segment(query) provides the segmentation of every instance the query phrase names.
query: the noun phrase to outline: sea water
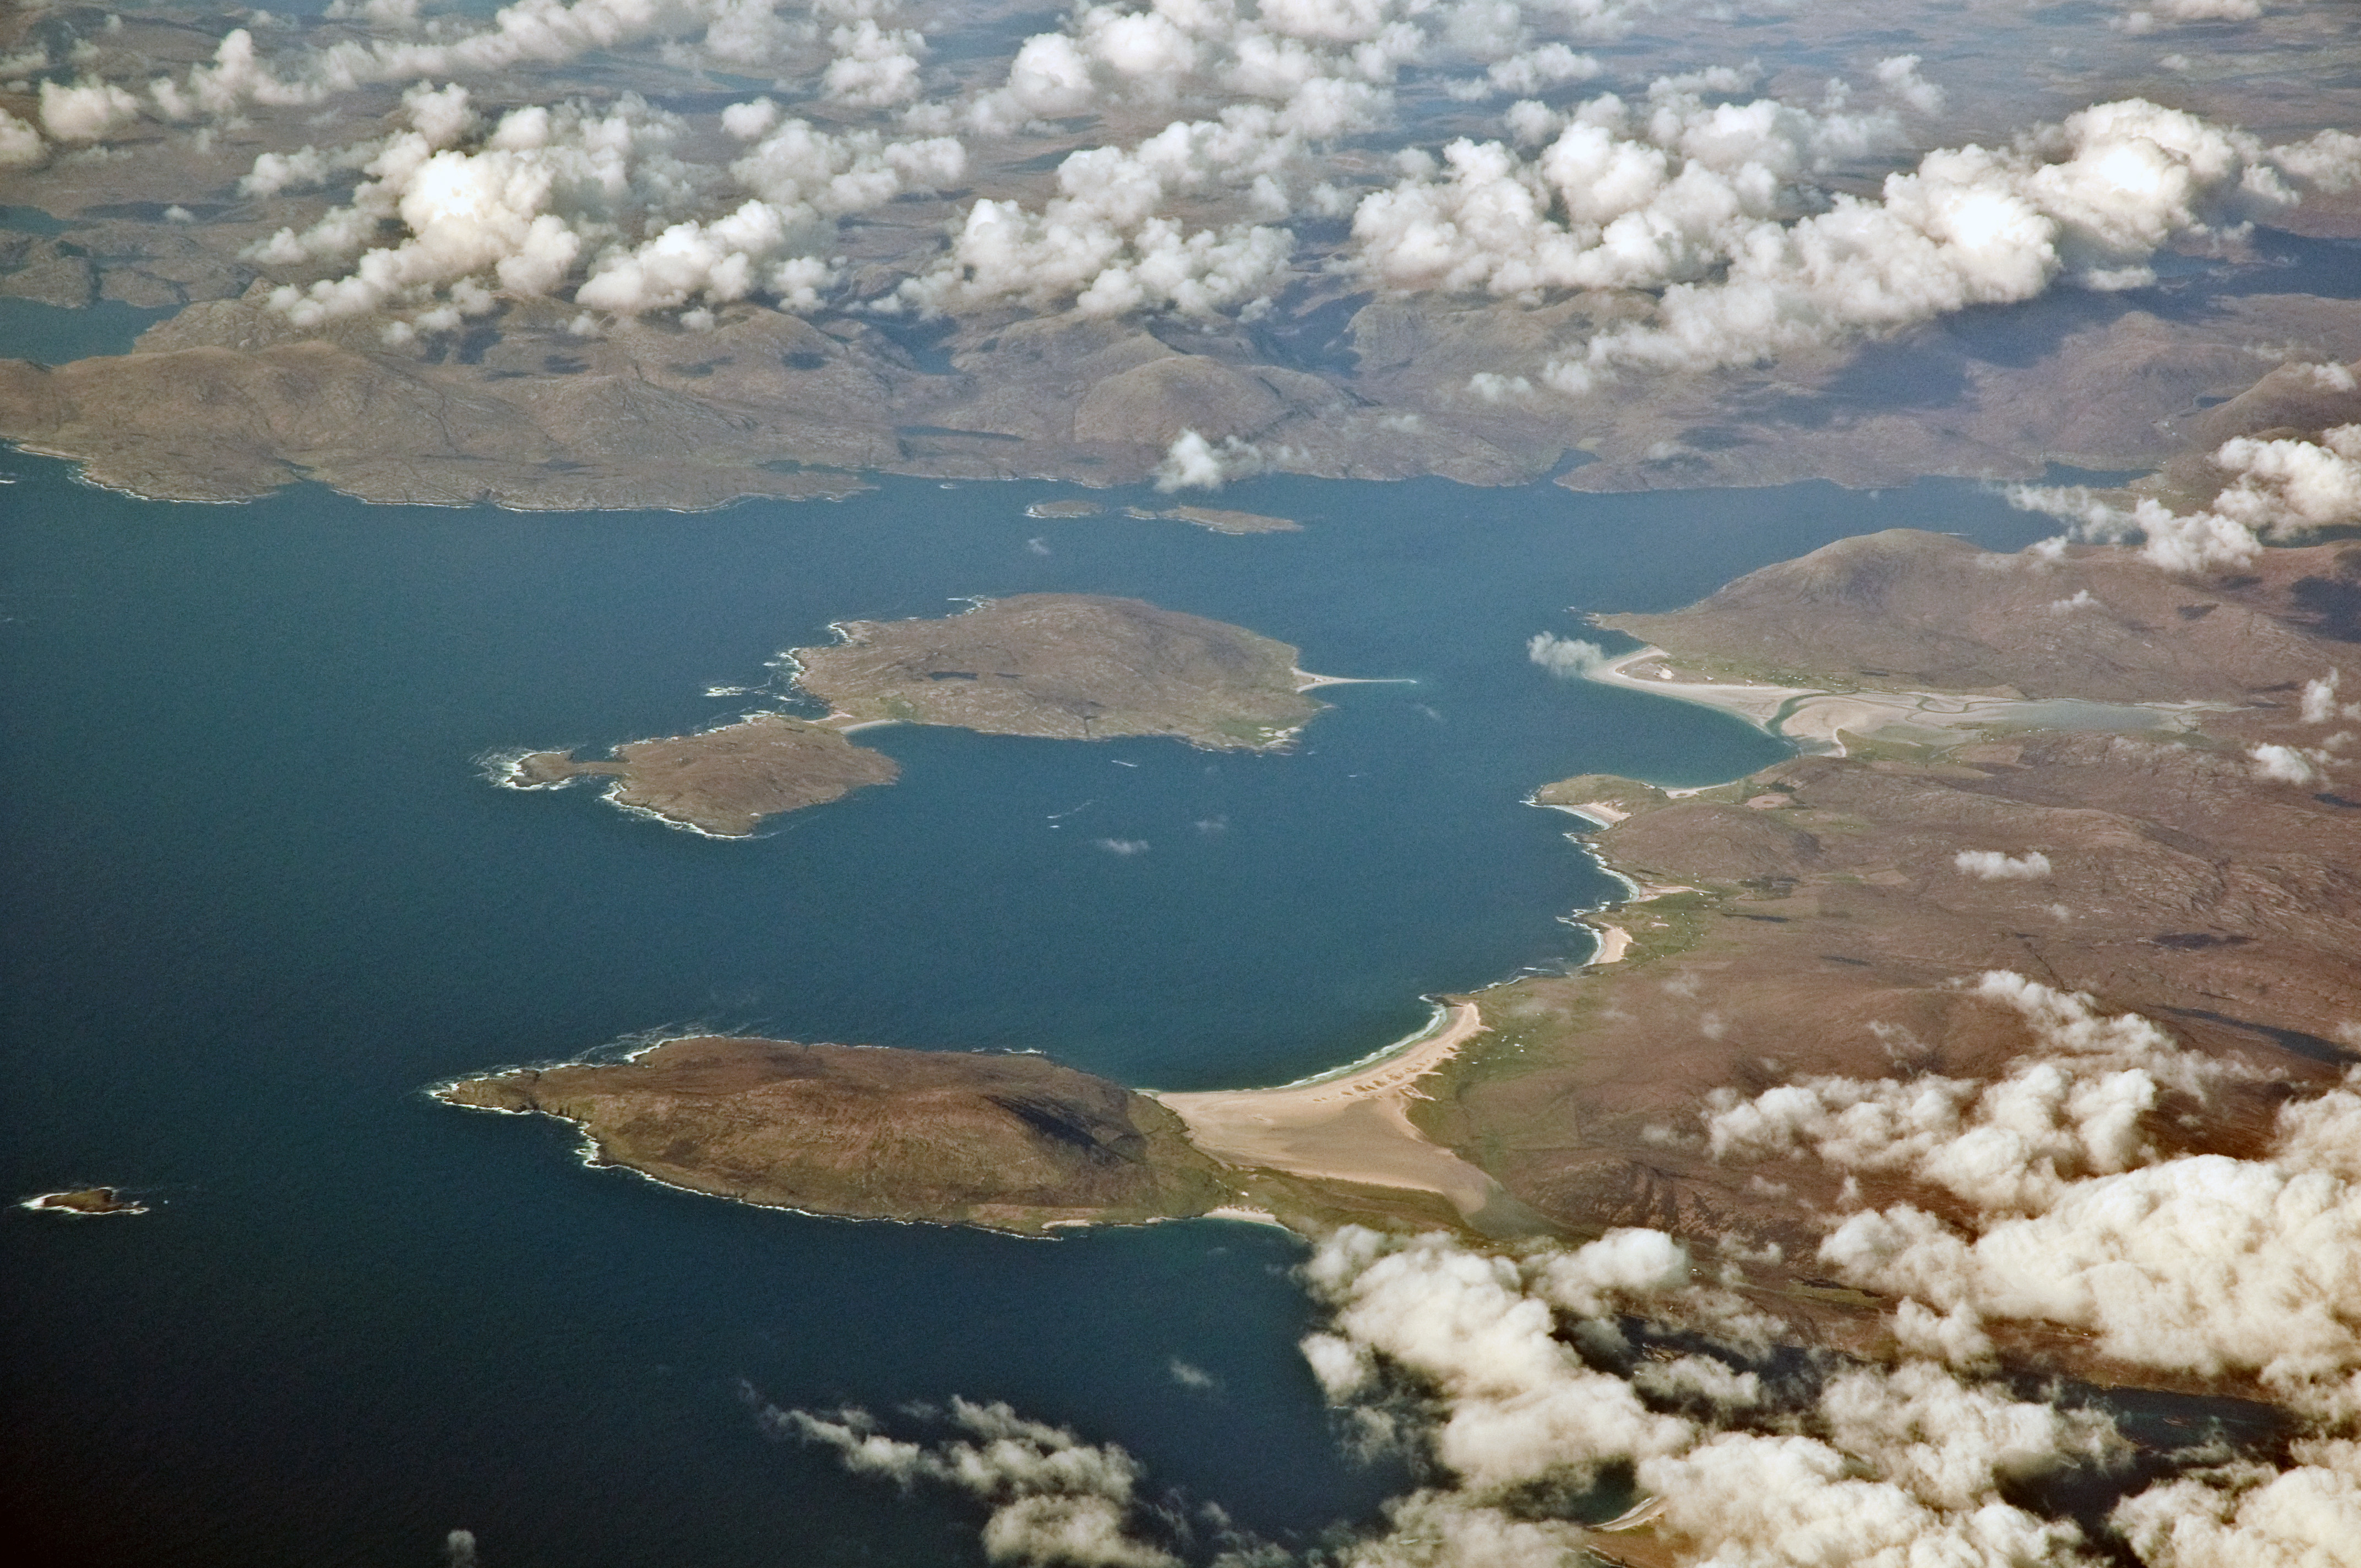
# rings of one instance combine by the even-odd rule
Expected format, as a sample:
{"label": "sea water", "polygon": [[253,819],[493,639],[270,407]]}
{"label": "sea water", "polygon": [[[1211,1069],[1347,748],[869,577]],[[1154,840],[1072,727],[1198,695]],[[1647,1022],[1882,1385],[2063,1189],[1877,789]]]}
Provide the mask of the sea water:
{"label": "sea water", "polygon": [[[750,502],[703,515],[371,507],[307,487],[244,507],[152,504],[74,483],[62,465],[18,455],[0,499],[5,871],[0,994],[8,1091],[0,1196],[113,1182],[155,1205],[141,1218],[79,1222],[9,1210],[0,1226],[9,1309],[5,1474],[13,1533],[31,1560],[96,1564],[434,1564],[452,1529],[472,1530],[486,1566],[978,1563],[972,1511],[846,1477],[825,1454],[766,1439],[747,1401],[816,1408],[993,1398],[1138,1455],[1150,1482],[1284,1541],[1367,1520],[1400,1475],[1346,1453],[1293,1346],[1312,1320],[1283,1233],[1208,1221],[1038,1241],[748,1209],[580,1167],[566,1127],[442,1107],[422,1087],[452,1075],[694,1027],[918,1047],[1038,1050],[1125,1081],[1180,1090],[1281,1082],[1359,1056],[1424,1022],[1427,994],[1581,961],[1590,940],[1563,916],[1616,895],[1553,813],[1520,804],[1536,785],[1585,770],[1697,784],[1774,761],[1778,742],[1711,710],[1554,677],[1526,656],[1532,635],[1585,636],[1585,611],[1664,609],[1844,534],[1915,525],[2015,548],[2042,528],[1973,483],[1629,496],[1259,479],[1220,503],[1300,519],[1302,532],[1229,538],[1173,522],[1023,516],[1071,489],[890,480],[841,503]],[[726,721],[781,649],[827,641],[830,621],[954,613],[963,595],[1117,593],[1234,622],[1300,646],[1307,670],[1390,683],[1322,688],[1327,707],[1285,754],[1210,753],[1174,741],[1059,742],[904,727],[864,731],[902,779],[722,843],[625,816],[583,787],[547,795],[493,788],[476,760],[515,746],[605,745]]]}

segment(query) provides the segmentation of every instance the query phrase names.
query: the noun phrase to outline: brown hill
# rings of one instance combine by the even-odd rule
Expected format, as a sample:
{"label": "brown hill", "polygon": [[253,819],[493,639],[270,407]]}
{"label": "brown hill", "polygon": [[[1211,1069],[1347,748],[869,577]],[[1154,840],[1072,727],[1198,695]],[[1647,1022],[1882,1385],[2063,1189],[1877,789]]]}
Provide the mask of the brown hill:
{"label": "brown hill", "polygon": [[701,1036],[667,1042],[625,1063],[520,1069],[447,1085],[436,1096],[456,1105],[553,1115],[582,1126],[598,1163],[629,1167],[670,1185],[763,1205],[839,1215],[959,1222],[1020,1232],[1080,1221],[1121,1223],[1199,1213],[1220,1203],[1225,1190],[1208,1160],[1187,1145],[1177,1116],[1146,1097],[1038,1056],[970,1054]]}

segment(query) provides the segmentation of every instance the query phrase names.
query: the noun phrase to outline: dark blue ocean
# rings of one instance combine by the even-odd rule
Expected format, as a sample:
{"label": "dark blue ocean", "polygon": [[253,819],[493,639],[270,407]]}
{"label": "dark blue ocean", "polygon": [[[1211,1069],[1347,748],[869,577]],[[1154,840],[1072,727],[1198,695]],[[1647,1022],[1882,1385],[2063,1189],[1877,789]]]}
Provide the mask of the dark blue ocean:
{"label": "dark blue ocean", "polygon": [[[1779,745],[1709,711],[1553,678],[1525,656],[1534,632],[1582,635],[1581,611],[1676,607],[1745,571],[1863,530],[1919,525],[2015,548],[2042,530],[1972,483],[1624,496],[1264,479],[1220,503],[1301,518],[1303,532],[1233,539],[1161,521],[1027,520],[1024,505],[1072,491],[895,480],[840,504],[748,503],[712,514],[536,514],[368,506],[309,487],[245,507],[150,504],[76,484],[60,464],[16,455],[1,496],[3,1196],[112,1182],[156,1205],[147,1217],[86,1223],[5,1211],[5,1511],[24,1561],[71,1564],[435,1564],[450,1530],[473,1530],[486,1568],[980,1563],[972,1515],[956,1502],[848,1479],[822,1454],[765,1439],[741,1389],[782,1406],[991,1398],[1129,1449],[1168,1486],[1282,1541],[1369,1518],[1398,1476],[1345,1455],[1293,1344],[1309,1320],[1283,1234],[1211,1221],[1044,1242],[748,1210],[579,1166],[566,1128],[442,1108],[421,1087],[475,1068],[563,1057],[686,1025],[899,1046],[1037,1049],[1126,1081],[1177,1089],[1278,1082],[1361,1055],[1423,1021],[1422,995],[1581,960],[1589,943],[1560,917],[1614,891],[1526,792],[1582,770],[1700,784],[1767,763]],[[1060,743],[901,727],[863,735],[902,762],[902,782],[789,818],[753,842],[715,842],[624,817],[585,790],[526,795],[490,787],[474,759],[503,747],[608,743],[721,721],[750,705],[704,691],[762,681],[771,657],[840,620],[948,614],[957,597],[1039,590],[1131,594],[1298,643],[1309,670],[1405,682],[1336,688],[1291,754],[1214,756],[1172,742]]]}

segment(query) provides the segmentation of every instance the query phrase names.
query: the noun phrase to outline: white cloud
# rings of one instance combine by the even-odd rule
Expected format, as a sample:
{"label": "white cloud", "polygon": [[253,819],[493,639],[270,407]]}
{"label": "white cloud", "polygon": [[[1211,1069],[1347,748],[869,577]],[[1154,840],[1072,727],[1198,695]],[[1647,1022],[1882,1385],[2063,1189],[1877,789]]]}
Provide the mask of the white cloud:
{"label": "white cloud", "polygon": [[2325,752],[2315,749],[2302,749],[2277,743],[2261,743],[2251,748],[2248,753],[2255,776],[2265,781],[2308,786],[2322,782],[2322,766],[2330,760]]}
{"label": "white cloud", "polygon": [[833,29],[829,39],[836,55],[823,73],[822,87],[827,98],[853,107],[881,107],[905,103],[918,96],[922,89],[920,65],[928,49],[923,36],[912,29],[882,29],[873,19],[866,17]]}
{"label": "white cloud", "polygon": [[180,82],[159,77],[149,83],[149,94],[165,115],[176,119],[233,115],[250,104],[297,105],[316,104],[363,84],[437,77],[477,77],[525,65],[558,65],[595,50],[615,50],[653,39],[700,35],[704,50],[717,59],[740,67],[768,64],[811,28],[781,19],[773,0],[514,0],[478,27],[445,27],[389,38],[341,41],[324,49],[290,51],[282,60],[264,60],[248,27],[225,34],[212,60],[191,68]]}
{"label": "white cloud", "polygon": [[[1513,1506],[1527,1488],[1576,1486],[1608,1464],[1633,1464],[1646,1503],[1632,1512],[1671,1560],[1773,1568],[1929,1563],[2022,1565],[2070,1560],[2080,1531],[2011,1506],[2001,1494],[2071,1464],[2109,1464],[2124,1448],[2103,1416],[2015,1399],[2004,1387],[1970,1382],[1925,1361],[1889,1369],[1861,1366],[1777,1387],[1714,1355],[1688,1354],[1665,1361],[1633,1357],[1614,1316],[1673,1305],[1695,1312],[1706,1299],[1675,1243],[1656,1232],[1620,1231],[1588,1247],[1539,1246],[1514,1257],[1472,1252],[1436,1235],[1402,1242],[1348,1228],[1320,1246],[1305,1274],[1334,1318],[1303,1347],[1332,1401],[1385,1398],[1389,1380],[1428,1401],[1425,1438],[1445,1477],[1389,1506],[1386,1529],[1342,1552],[1353,1568],[1554,1568],[1592,1549],[1618,1555],[1612,1525],[1590,1529]],[[1554,1281],[1604,1278],[1606,1286],[1567,1293]],[[1628,1376],[1602,1370],[1592,1360],[1630,1364]]]}
{"label": "white cloud", "polygon": [[2143,3],[2126,9],[2119,22],[2111,24],[2135,35],[2149,33],[2160,23],[2253,20],[2265,13],[2264,0],[2147,0]]}
{"label": "white cloud", "polygon": [[2105,1017],[2087,995],[2060,992],[2006,971],[1989,971],[1978,981],[1972,994],[2017,1012],[2037,1047],[1994,1081],[1927,1076],[1905,1080],[1808,1079],[1746,1097],[1724,1089],[1708,1094],[1704,1119],[1709,1147],[1716,1159],[1743,1161],[1806,1156],[1845,1170],[1905,1172],[1990,1212],[2038,1212],[2059,1201],[2082,1176],[2127,1170],[2150,1157],[2140,1122],[2164,1088],[2201,1095],[2226,1069],[2182,1048],[2148,1020],[2132,1014]]}
{"label": "white cloud", "polygon": [[1231,435],[1217,444],[1211,442],[1193,429],[1186,429],[1173,442],[1153,475],[1157,489],[1168,493],[1191,488],[1218,489],[1231,481],[1266,471],[1269,459],[1259,447]]}
{"label": "white cloud", "polygon": [[1945,106],[1946,95],[1942,88],[1927,81],[1919,71],[1921,58],[1914,53],[1882,59],[1873,68],[1873,75],[1879,83],[1917,113],[1930,115],[1939,114]]}
{"label": "white cloud", "polygon": [[2324,675],[2309,680],[2301,690],[2300,716],[2303,723],[2326,724],[2336,722],[2340,718],[2361,718],[2361,703],[2338,705],[2337,699],[2342,671],[2333,667]]}
{"label": "white cloud", "polygon": [[2112,542],[2140,534],[2143,557],[2169,571],[2195,575],[2246,566],[2268,543],[2298,543],[2326,529],[2361,521],[2361,423],[2328,429],[2316,438],[2232,439],[2216,450],[2212,461],[2232,477],[2208,506],[2191,513],[2175,513],[2156,499],[2143,498],[2126,511],[2080,488],[2011,487],[2004,492],[2013,507],[2051,514],[2073,524],[2072,537]]}
{"label": "white cloud", "polygon": [[[414,128],[337,155],[305,152],[258,166],[247,181],[265,184],[313,177],[368,154],[351,205],[333,210],[304,232],[283,229],[251,253],[278,266],[346,258],[363,249],[386,218],[397,218],[409,233],[401,243],[365,250],[347,275],[273,292],[272,305],[302,325],[369,311],[420,308],[419,328],[456,323],[435,302],[465,282],[489,302],[490,288],[525,296],[559,294],[578,270],[588,270],[574,297],[587,307],[629,314],[769,295],[786,310],[815,309],[836,276],[828,256],[835,219],[961,176],[965,151],[954,138],[889,139],[873,131],[822,132],[760,100],[724,110],[724,127],[752,144],[723,172],[682,160],[673,150],[686,123],[629,94],[600,112],[578,102],[512,110],[472,149],[452,145],[475,126],[462,87],[428,91],[422,85],[404,96]],[[734,203],[711,211],[729,183],[739,189]]]}
{"label": "white cloud", "polygon": [[2304,141],[2273,148],[2268,155],[2272,165],[2305,182],[2332,192],[2344,191],[2361,181],[2361,136],[2348,130],[2324,129]]}
{"label": "white cloud", "polygon": [[47,146],[36,127],[5,110],[0,110],[0,168],[26,168],[39,164],[47,156]]}
{"label": "white cloud", "polygon": [[41,126],[50,137],[68,145],[106,140],[137,122],[140,104],[135,96],[117,85],[85,77],[69,85],[51,81],[41,82],[38,97]]}
{"label": "white cloud", "polygon": [[[1913,170],[1887,177],[1878,199],[1813,196],[1807,176],[1893,141],[1899,128],[1892,115],[1844,113],[1839,94],[1817,111],[1766,100],[1708,104],[1697,86],[1664,81],[1642,109],[1608,94],[1563,115],[1521,105],[1511,123],[1526,141],[1558,125],[1556,139],[1529,159],[1500,143],[1453,142],[1435,169],[1419,169],[1358,204],[1353,228],[1358,264],[1390,289],[1485,292],[1532,301],[1563,290],[1660,290],[1654,321],[1609,329],[1544,368],[1547,384],[1578,395],[1623,367],[1682,368],[1747,363],[1793,348],[1888,332],[1972,305],[2023,302],[2066,278],[2100,289],[2138,286],[2158,247],[2251,210],[2281,207],[2296,198],[2279,176],[2305,163],[2341,170],[2341,154],[2268,148],[2250,136],[2140,100],[2098,104],[1996,149],[1972,146],[1927,153]],[[1882,67],[1889,87],[1921,109],[1937,101],[1905,56]],[[1793,215],[1819,199],[1827,210]]]}
{"label": "white cloud", "polygon": [[1004,1404],[980,1404],[954,1398],[945,1420],[961,1436],[929,1444],[892,1438],[863,1410],[844,1410],[829,1417],[758,1406],[758,1419],[775,1434],[798,1437],[833,1450],[849,1471],[905,1485],[922,1480],[957,1490],[992,1507],[982,1537],[986,1554],[994,1563],[1071,1565],[1074,1568],[1179,1568],[1180,1559],[1140,1535],[1135,1497],[1141,1473],[1137,1462],[1117,1446],[1084,1444],[1072,1431],[1022,1418]]}
{"label": "white cloud", "polygon": [[1608,656],[1602,646],[1586,640],[1568,639],[1543,632],[1535,635],[1527,641],[1529,660],[1560,678],[1570,679],[1578,678],[1607,661]]}
{"label": "white cloud", "polygon": [[1193,230],[1164,211],[1175,201],[1236,190],[1274,215],[1289,211],[1288,180],[1302,154],[1302,140],[1268,109],[1233,106],[1215,120],[1176,122],[1133,148],[1101,147],[1073,153],[1057,170],[1058,192],[1036,212],[1013,200],[981,199],[969,209],[942,263],[903,285],[899,298],[926,312],[957,310],[1008,299],[1045,307],[1071,302],[1086,314],[1115,314],[1146,308],[1210,315],[1267,298],[1293,252],[1293,236],[1283,229],[1238,221]]}
{"label": "white cloud", "polygon": [[[1378,280],[1395,289],[1471,291],[1530,299],[1554,290],[1660,287],[1726,264],[1741,239],[1773,219],[1799,175],[1889,139],[1895,128],[1888,117],[1813,114],[1770,100],[1708,105],[1696,90],[1667,89],[1635,106],[1609,93],[1578,106],[1550,146],[1530,160],[1498,142],[1455,141],[1443,150],[1443,169],[1413,171],[1390,189],[1365,197],[1355,213],[1353,230],[1359,263]],[[1528,132],[1541,122],[1522,115]]]}
{"label": "white cloud", "polygon": [[2014,857],[1997,850],[1961,850],[1954,858],[1955,867],[1963,873],[1983,880],[2034,880],[2048,877],[2053,868],[2046,854],[2036,850]]}
{"label": "white cloud", "polygon": [[2258,1464],[2228,1465],[2214,1474],[2169,1481],[2118,1504],[2109,1518],[2143,1563],[2157,1568],[2343,1568],[2356,1561],[2356,1542],[2361,1542],[2361,1446],[2347,1441],[2311,1439],[2293,1443],[2290,1465],[2280,1473]]}
{"label": "white cloud", "polygon": [[[1378,1355],[1437,1390],[1447,1410],[1434,1435],[1435,1458],[1478,1495],[1554,1475],[1579,1480],[1616,1459],[1679,1451],[1692,1437],[1687,1421],[1650,1410],[1622,1379],[1592,1369],[1555,1334],[1552,1296],[1569,1286],[1584,1300],[1599,1297],[1598,1272],[1609,1275],[1606,1290],[1646,1295],[1686,1275],[1686,1259],[1661,1234],[1649,1244],[1636,1289],[1614,1282],[1622,1274],[1612,1263],[1601,1270],[1576,1252],[1553,1272],[1549,1256],[1535,1258],[1530,1269],[1512,1259],[1472,1255],[1434,1235],[1398,1245],[1366,1231],[1348,1230],[1323,1247],[1306,1271],[1317,1292],[1336,1306],[1336,1332],[1305,1347],[1332,1399],[1348,1398],[1369,1383]],[[1620,1232],[1596,1245],[1616,1255],[1631,1245]]]}

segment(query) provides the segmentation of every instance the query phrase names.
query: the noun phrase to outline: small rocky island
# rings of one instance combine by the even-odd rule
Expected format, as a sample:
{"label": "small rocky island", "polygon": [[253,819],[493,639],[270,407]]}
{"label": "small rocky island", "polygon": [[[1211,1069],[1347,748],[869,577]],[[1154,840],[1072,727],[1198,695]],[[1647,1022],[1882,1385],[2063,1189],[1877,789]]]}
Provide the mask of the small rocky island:
{"label": "small rocky island", "polygon": [[834,1215],[958,1223],[1029,1234],[1069,1223],[1135,1223],[1203,1213],[1222,1203],[1230,1190],[1213,1162],[1188,1143],[1180,1117],[1149,1098],[1038,1056],[961,1053],[726,1037],[670,1040],[625,1062],[517,1069],[452,1083],[433,1092],[453,1105],[553,1115],[583,1128],[594,1164],[627,1167],[669,1185],[756,1204]]}
{"label": "small rocky island", "polygon": [[607,759],[577,760],[570,749],[526,752],[496,767],[496,782],[518,789],[558,788],[586,776],[612,778],[605,797],[614,805],[718,838],[747,837],[765,817],[833,801],[866,785],[892,784],[900,771],[889,757],[844,738],[857,724],[902,721],[968,728],[977,732],[1087,740],[1169,735],[1211,750],[1281,748],[1322,706],[1302,694],[1314,681],[1296,669],[1297,649],[1238,627],[1127,598],[1042,593],[977,603],[973,610],[949,618],[840,624],[841,643],[790,652],[800,687],[835,710],[823,721],[758,712],[711,730],[622,743]]}
{"label": "small rocky island", "polygon": [[521,788],[558,787],[583,777],[612,776],[609,800],[717,837],[744,837],[766,816],[832,801],[867,785],[891,784],[900,771],[890,757],[848,741],[836,728],[774,714],[757,714],[732,725],[700,733],[635,741],[616,748],[610,760],[577,761],[571,751],[532,752],[511,763],[504,782]]}
{"label": "small rocky island", "polygon": [[856,721],[892,720],[958,726],[986,733],[1087,740],[1168,734],[1213,749],[1259,749],[1282,745],[1319,707],[1301,692],[1297,649],[1232,625],[1128,598],[1037,593],[983,602],[968,613],[944,619],[843,622],[838,646],[794,650],[800,686]]}
{"label": "small rocky island", "polygon": [[134,1215],[148,1212],[147,1206],[126,1198],[116,1188],[101,1186],[38,1194],[23,1201],[20,1206],[27,1210],[89,1217],[107,1215]]}

